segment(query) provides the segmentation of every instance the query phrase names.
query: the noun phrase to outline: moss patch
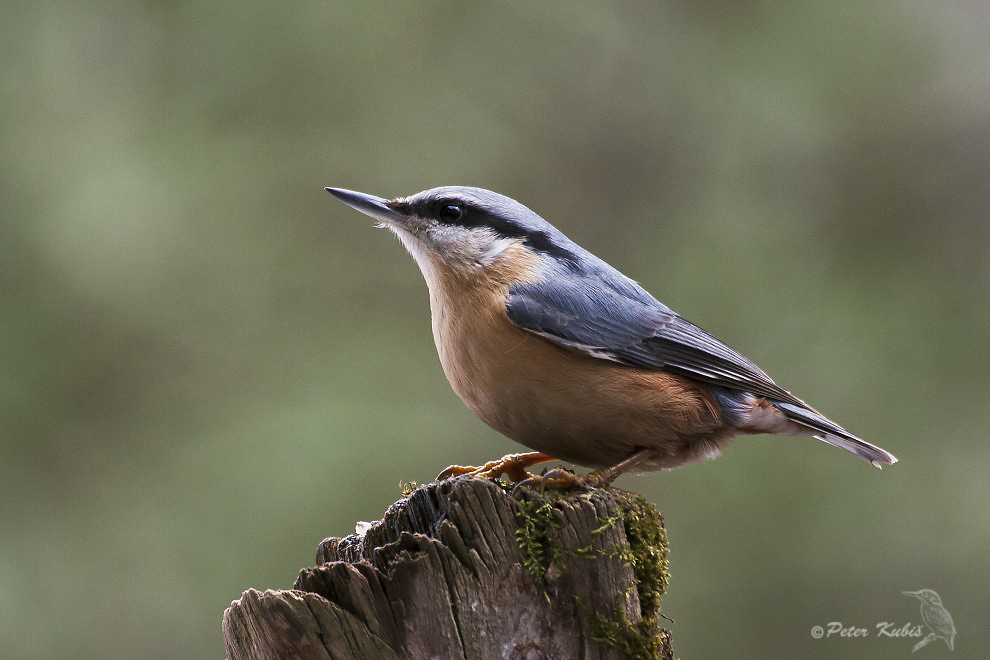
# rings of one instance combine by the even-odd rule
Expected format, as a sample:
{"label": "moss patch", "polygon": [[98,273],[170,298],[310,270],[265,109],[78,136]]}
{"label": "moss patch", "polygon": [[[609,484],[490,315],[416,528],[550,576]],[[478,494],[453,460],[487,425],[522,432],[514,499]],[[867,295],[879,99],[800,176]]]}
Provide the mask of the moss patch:
{"label": "moss patch", "polygon": [[[667,536],[661,514],[641,496],[621,491],[612,491],[613,496],[621,508],[621,520],[630,551],[627,558],[633,568],[642,617],[634,621],[627,620],[621,607],[622,595],[616,594],[613,610],[610,615],[581,608],[589,623],[594,640],[619,651],[631,659],[640,660],[660,658],[666,647],[658,623],[662,597],[669,583]],[[617,524],[617,520],[606,520],[605,525]]]}
{"label": "moss patch", "polygon": [[[611,489],[574,494],[555,490],[539,491],[525,489],[518,497],[516,539],[522,552],[524,566],[546,597],[546,574],[552,563],[561,564],[570,557],[593,559],[600,557],[617,557],[632,568],[640,607],[640,618],[628,621],[622,606],[630,594],[615,593],[611,611],[600,612],[578,602],[578,607],[588,624],[593,640],[635,660],[659,658],[669,651],[669,643],[660,628],[661,600],[669,583],[668,554],[668,539],[661,515],[653,505],[639,495]],[[599,527],[591,533],[596,535],[621,525],[628,544],[606,550],[595,550],[590,546],[566,553],[552,541],[561,523],[555,515],[555,503],[569,497],[579,497],[589,499],[612,498],[618,506],[618,512],[599,520]]]}
{"label": "moss patch", "polygon": [[518,501],[518,506],[516,538],[523,555],[523,564],[541,590],[546,594],[546,573],[551,563],[561,560],[561,549],[551,542],[551,532],[561,525],[554,514],[554,499],[531,492],[526,492]]}
{"label": "moss patch", "polygon": [[591,611],[587,608],[582,608],[591,628],[593,638],[596,642],[617,650],[631,660],[655,660],[662,657],[665,645],[655,618],[643,617],[635,621],[628,621],[624,616],[620,607],[616,604],[611,617],[599,612]]}
{"label": "moss patch", "polygon": [[641,496],[617,490],[614,495],[622,510],[622,520],[626,537],[630,547],[632,565],[636,580],[642,615],[655,620],[660,613],[662,597],[669,585],[668,540],[662,517],[655,507]]}

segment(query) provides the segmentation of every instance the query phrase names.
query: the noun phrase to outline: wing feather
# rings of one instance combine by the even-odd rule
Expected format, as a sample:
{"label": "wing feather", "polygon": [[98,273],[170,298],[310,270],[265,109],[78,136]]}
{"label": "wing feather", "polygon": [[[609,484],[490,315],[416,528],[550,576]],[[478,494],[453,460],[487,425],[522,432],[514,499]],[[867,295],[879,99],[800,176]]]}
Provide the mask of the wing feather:
{"label": "wing feather", "polygon": [[750,360],[654,299],[642,288],[601,262],[602,271],[584,276],[571,272],[566,276],[513,285],[507,297],[506,313],[514,324],[568,349],[593,357],[638,367],[677,373],[711,385],[766,398],[790,419],[817,433],[816,437],[851,452],[875,465],[895,463],[896,457],[846,431],[782,388]]}
{"label": "wing feather", "polygon": [[805,406],[798,399],[778,386],[755,364],[711,335],[651,298],[632,297],[608,288],[591,285],[585,279],[569,284],[543,283],[513,285],[507,300],[506,314],[514,324],[573,350],[634,366],[670,371],[730,389],[744,391]]}

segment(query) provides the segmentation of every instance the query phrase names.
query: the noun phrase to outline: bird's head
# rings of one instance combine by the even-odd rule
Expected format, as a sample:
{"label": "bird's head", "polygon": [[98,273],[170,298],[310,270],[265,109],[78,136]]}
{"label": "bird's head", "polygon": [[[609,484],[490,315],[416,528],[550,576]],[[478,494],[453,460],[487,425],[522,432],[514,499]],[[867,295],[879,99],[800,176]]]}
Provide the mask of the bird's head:
{"label": "bird's head", "polygon": [[521,272],[549,265],[576,266],[582,258],[580,249],[544,219],[515,200],[487,190],[472,187],[448,186],[426,190],[414,195],[390,200],[343,189],[325,188],[328,192],[355,209],[379,221],[380,225],[394,232],[417,261],[431,286],[438,270],[469,278],[504,277],[506,273]]}
{"label": "bird's head", "polygon": [[925,602],[940,605],[941,603],[939,595],[931,589],[924,589],[914,592],[908,592],[910,591],[901,592],[905,595],[913,596]]}

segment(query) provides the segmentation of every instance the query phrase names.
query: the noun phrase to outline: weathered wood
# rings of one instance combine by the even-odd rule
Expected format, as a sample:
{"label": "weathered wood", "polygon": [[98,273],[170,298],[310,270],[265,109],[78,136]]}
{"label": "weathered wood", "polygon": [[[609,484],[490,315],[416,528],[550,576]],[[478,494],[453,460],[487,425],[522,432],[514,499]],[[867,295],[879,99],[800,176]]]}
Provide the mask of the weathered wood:
{"label": "weathered wood", "polygon": [[324,539],[317,551],[317,567],[302,569],[292,591],[247,591],[224,613],[223,632],[231,660],[262,658],[407,659],[432,658],[447,659],[672,658],[669,633],[659,627],[660,599],[667,585],[667,545],[661,515],[640,497],[612,489],[568,493],[524,491],[512,495],[498,483],[479,478],[457,478],[421,487],[395,504],[362,535]]}

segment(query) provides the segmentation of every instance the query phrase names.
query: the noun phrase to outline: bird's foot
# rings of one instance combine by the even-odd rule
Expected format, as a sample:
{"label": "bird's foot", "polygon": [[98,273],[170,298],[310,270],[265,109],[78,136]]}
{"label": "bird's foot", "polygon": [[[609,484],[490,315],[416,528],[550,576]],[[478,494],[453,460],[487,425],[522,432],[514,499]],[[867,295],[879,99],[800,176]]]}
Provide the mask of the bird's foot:
{"label": "bird's foot", "polygon": [[440,481],[457,476],[475,476],[485,478],[497,479],[503,475],[507,476],[512,482],[522,482],[534,477],[526,468],[542,463],[557,460],[552,457],[539,452],[528,452],[530,453],[512,454],[506,455],[499,459],[490,461],[481,467],[453,465],[446,468],[438,476],[436,480]]}
{"label": "bird's foot", "polygon": [[620,475],[635,468],[655,456],[655,450],[640,448],[615,465],[594,470],[586,475],[582,476],[561,468],[551,469],[541,476],[532,476],[516,484],[514,490],[523,487],[537,488],[541,490],[551,489],[556,490],[569,490],[577,488],[592,489],[607,487]]}
{"label": "bird's foot", "polygon": [[608,486],[611,480],[606,478],[602,470],[596,470],[583,476],[562,468],[554,468],[541,475],[532,475],[528,478],[515,484],[514,492],[521,488],[531,488],[543,491],[548,490],[566,491],[577,489],[593,489]]}

